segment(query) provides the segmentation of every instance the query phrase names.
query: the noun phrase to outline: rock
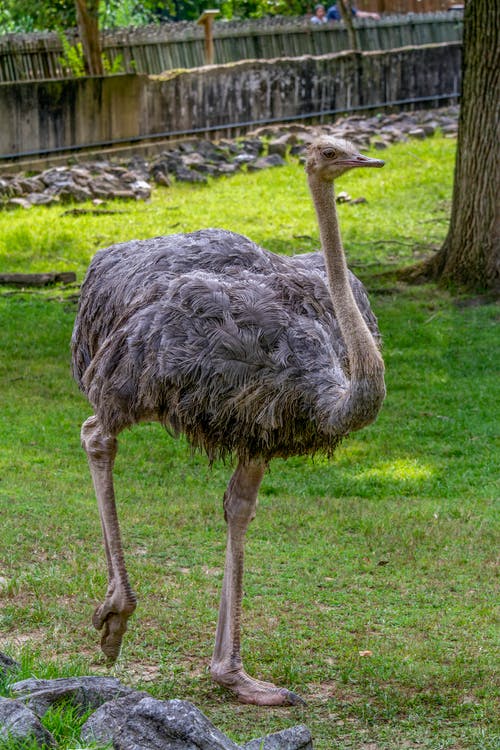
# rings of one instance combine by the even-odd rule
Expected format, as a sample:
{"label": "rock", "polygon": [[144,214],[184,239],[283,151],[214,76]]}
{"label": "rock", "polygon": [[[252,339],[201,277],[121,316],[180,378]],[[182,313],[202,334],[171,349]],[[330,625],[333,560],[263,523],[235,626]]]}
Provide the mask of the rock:
{"label": "rock", "polygon": [[10,195],[11,185],[11,181],[3,178],[0,178],[0,195]]}
{"label": "rock", "polygon": [[426,135],[426,134],[423,128],[419,127],[411,129],[408,133],[408,136],[415,138],[421,139],[425,139]]}
{"label": "rock", "polygon": [[133,707],[145,697],[147,693],[133,690],[130,694],[118,699],[108,701],[98,708],[87,720],[82,727],[80,737],[82,742],[90,744],[97,743],[101,743],[105,744],[112,743],[114,737],[126,722]]}
{"label": "rock", "polygon": [[9,738],[13,740],[26,741],[34,738],[38,744],[55,748],[56,744],[54,737],[43,726],[35,713],[25,706],[21,701],[0,697],[0,740],[5,740]]}
{"label": "rock", "polygon": [[168,173],[161,165],[156,165],[152,170],[151,174],[153,179],[157,185],[159,185],[167,187],[171,187],[171,182],[169,178]]}
{"label": "rock", "polygon": [[351,201],[351,197],[346,191],[342,191],[337,194],[335,199],[337,204],[347,203]]}
{"label": "rock", "polygon": [[284,158],[286,155],[288,148],[288,144],[286,140],[280,139],[269,143],[268,152],[269,155],[276,154]]}
{"label": "rock", "polygon": [[181,700],[160,701],[147,696],[132,707],[125,721],[113,739],[113,750],[241,750],[238,746],[220,731],[191,703]]}
{"label": "rock", "polygon": [[97,708],[107,701],[127,695],[135,691],[130,688],[126,687],[116,678],[86,676],[71,678],[60,678],[49,680],[41,680],[33,678],[14,683],[11,688],[16,698],[26,703],[28,707],[40,717],[44,715],[50,707],[63,701],[70,703],[82,714],[93,708]]}
{"label": "rock", "polygon": [[225,175],[229,175],[235,173],[238,169],[238,165],[231,163],[222,163],[215,167],[215,174],[220,176]]}
{"label": "rock", "polygon": [[[258,128],[241,139],[224,139],[214,142],[203,139],[192,139],[171,147],[153,158],[150,163],[138,155],[122,165],[103,159],[81,164],[50,168],[34,176],[5,174],[0,179],[0,207],[11,209],[19,207],[30,208],[31,204],[48,205],[57,197],[61,202],[116,199],[149,200],[151,193],[151,182],[169,187],[172,177],[182,182],[207,183],[207,175],[217,177],[232,174],[245,165],[252,171],[283,165],[285,153],[297,157],[302,164],[305,147],[322,132],[353,141],[360,150],[369,147],[370,142],[376,150],[386,149],[388,144],[403,141],[410,137],[424,139],[440,129],[445,137],[456,137],[458,125],[458,107],[453,106],[437,110],[372,115],[354,115],[338,118],[333,122],[315,126],[308,126],[300,123],[274,125]],[[270,139],[267,156],[263,156],[267,137]]]}
{"label": "rock", "polygon": [[421,127],[424,132],[426,136],[430,136],[434,135],[437,126],[436,123],[432,122],[427,122],[429,123],[423,123]]}
{"label": "rock", "polygon": [[254,161],[255,157],[254,155],[247,153],[242,153],[234,157],[233,163],[238,165],[247,164],[248,164]]}
{"label": "rock", "polygon": [[92,199],[92,192],[86,186],[76,183],[72,183],[58,189],[57,195],[61,201],[66,202],[74,201],[81,202]]}
{"label": "rock", "polygon": [[17,198],[12,198],[5,203],[5,208],[10,209],[17,208],[21,207],[25,209],[30,209],[32,206],[28,200],[24,198],[16,197]]}
{"label": "rock", "polygon": [[14,672],[20,670],[20,665],[16,661],[6,654],[0,652],[0,677],[6,677],[9,673]]}
{"label": "rock", "polygon": [[58,200],[56,196],[52,194],[47,192],[41,193],[32,192],[27,194],[26,199],[31,205],[49,205],[57,202]]}
{"label": "rock", "polygon": [[264,150],[264,145],[262,139],[258,137],[247,137],[239,142],[241,148],[246,152],[251,154],[256,157],[262,154]]}
{"label": "rock", "polygon": [[200,173],[193,170],[182,167],[177,169],[175,175],[177,180],[181,182],[196,183],[207,183],[207,178]]}
{"label": "rock", "polygon": [[261,157],[252,162],[248,164],[248,171],[256,171],[272,167],[283,166],[286,164],[285,160],[280,155],[275,153],[267,156]]}
{"label": "rock", "polygon": [[191,167],[206,163],[203,155],[197,152],[193,152],[183,156],[182,158],[182,162],[187,168]]}
{"label": "rock", "polygon": [[40,179],[32,177],[33,178],[18,179],[17,183],[23,192],[23,193],[32,192],[43,192],[45,186],[44,182]]}
{"label": "rock", "polygon": [[312,738],[309,730],[303,725],[298,725],[261,738],[255,739],[243,745],[241,750],[313,750]]}
{"label": "rock", "polygon": [[146,180],[140,179],[133,181],[130,185],[136,199],[146,200],[150,198],[151,192],[151,188],[149,184]]}

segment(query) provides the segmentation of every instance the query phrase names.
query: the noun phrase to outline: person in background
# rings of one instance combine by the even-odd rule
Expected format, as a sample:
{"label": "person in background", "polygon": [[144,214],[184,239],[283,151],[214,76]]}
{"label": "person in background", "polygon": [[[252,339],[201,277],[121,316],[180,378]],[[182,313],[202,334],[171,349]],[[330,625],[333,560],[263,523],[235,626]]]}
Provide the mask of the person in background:
{"label": "person in background", "polygon": [[310,19],[311,23],[316,24],[322,24],[327,23],[328,19],[326,13],[325,6],[321,4],[315,5],[315,10],[314,15],[312,15]]}
{"label": "person in background", "polygon": [[[357,10],[353,5],[352,7],[352,14],[357,18],[363,19],[361,18],[376,20],[380,20],[380,16],[378,13],[374,13]],[[342,17],[340,12],[335,3],[328,10],[326,16],[326,21],[341,21]]]}

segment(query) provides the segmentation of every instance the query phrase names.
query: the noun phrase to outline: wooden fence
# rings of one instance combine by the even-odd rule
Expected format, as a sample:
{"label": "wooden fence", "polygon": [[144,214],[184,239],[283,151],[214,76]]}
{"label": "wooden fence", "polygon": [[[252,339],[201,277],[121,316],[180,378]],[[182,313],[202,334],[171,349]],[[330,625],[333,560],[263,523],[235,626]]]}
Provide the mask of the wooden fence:
{"label": "wooden fence", "polygon": [[[242,60],[329,54],[348,49],[347,34],[342,24],[332,24],[319,29],[306,19],[280,17],[240,22],[214,23],[215,64],[222,64]],[[168,70],[198,67],[204,64],[203,30],[194,23],[183,22],[103,32],[103,50],[110,64],[119,64],[120,72],[158,74]],[[395,49],[401,47],[460,41],[462,32],[461,17],[453,12],[412,16],[385,17],[379,21],[361,20],[356,22],[362,50],[367,51]],[[63,53],[60,39],[54,32],[25,35],[7,35],[0,38],[0,82],[53,79],[71,77],[71,71],[61,60]]]}
{"label": "wooden fence", "polygon": [[77,151],[85,148],[98,150],[115,145],[131,145],[144,141],[162,140],[193,134],[224,135],[242,133],[258,124],[312,119],[329,122],[339,113],[395,106],[411,106],[410,102],[435,104],[456,99],[460,87],[461,43],[451,43],[358,54],[349,52],[261,61],[256,60],[167,72],[162,76],[128,75],[0,84],[0,111],[4,116],[0,133],[0,160]]}
{"label": "wooden fence", "polygon": [[446,11],[454,5],[460,5],[459,0],[357,0],[353,3],[359,10],[382,13],[425,13],[442,11]]}

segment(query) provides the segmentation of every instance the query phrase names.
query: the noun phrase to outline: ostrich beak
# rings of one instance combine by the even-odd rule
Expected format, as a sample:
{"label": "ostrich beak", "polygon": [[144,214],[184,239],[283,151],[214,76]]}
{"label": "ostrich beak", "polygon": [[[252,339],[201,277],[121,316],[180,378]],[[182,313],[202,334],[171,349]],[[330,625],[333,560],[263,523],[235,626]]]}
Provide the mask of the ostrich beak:
{"label": "ostrich beak", "polygon": [[341,164],[344,166],[352,168],[353,167],[369,167],[380,168],[384,166],[385,162],[382,160],[369,157],[365,156],[361,154],[357,154],[342,160],[337,161],[337,164]]}

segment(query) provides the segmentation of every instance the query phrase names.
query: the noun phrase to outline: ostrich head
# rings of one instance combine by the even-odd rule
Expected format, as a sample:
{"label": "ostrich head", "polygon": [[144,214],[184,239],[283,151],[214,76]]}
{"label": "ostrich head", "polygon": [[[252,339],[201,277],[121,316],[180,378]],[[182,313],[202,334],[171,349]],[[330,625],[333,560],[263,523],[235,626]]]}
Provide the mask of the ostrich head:
{"label": "ostrich head", "polygon": [[384,166],[384,161],[368,157],[359,153],[352,143],[346,140],[326,136],[322,136],[313,142],[308,148],[305,168],[309,176],[315,176],[326,182],[331,182],[350,169],[358,167],[375,167],[379,168]]}

